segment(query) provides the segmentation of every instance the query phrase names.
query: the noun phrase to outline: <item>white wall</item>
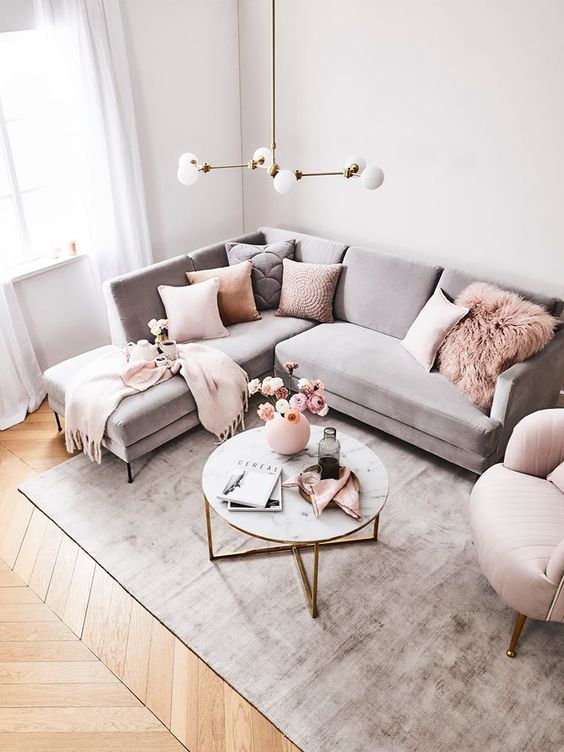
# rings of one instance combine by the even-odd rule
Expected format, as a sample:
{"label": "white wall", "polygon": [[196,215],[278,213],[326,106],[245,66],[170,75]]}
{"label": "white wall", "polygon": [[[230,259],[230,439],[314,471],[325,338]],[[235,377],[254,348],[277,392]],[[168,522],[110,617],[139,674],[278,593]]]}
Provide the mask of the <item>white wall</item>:
{"label": "white wall", "polygon": [[237,0],[121,0],[123,11],[152,240],[156,259],[165,258],[240,233],[242,229],[242,192],[240,170],[222,171],[202,176],[195,187],[181,186],[176,177],[177,159],[183,151],[192,151],[203,161],[219,164],[240,162],[241,149],[239,90],[237,12]]}
{"label": "white wall", "polygon": [[[264,223],[278,224],[370,246],[383,245],[402,255],[411,255],[496,275],[501,279],[564,295],[564,44],[564,3],[557,0],[317,0],[278,2],[279,163],[291,169],[339,169],[350,152],[359,152],[385,169],[386,183],[376,192],[365,191],[356,179],[314,178],[301,180],[292,194],[282,197],[273,191],[264,172],[244,176],[245,228],[250,229]],[[244,154],[269,141],[269,5],[265,0],[240,0]]]}
{"label": "white wall", "polygon": [[24,30],[33,27],[33,0],[0,0],[0,32]]}
{"label": "white wall", "polygon": [[44,369],[69,357],[109,342],[109,333],[104,302],[97,285],[93,281],[94,275],[87,256],[82,256],[66,264],[15,282],[15,288],[40,366]]}

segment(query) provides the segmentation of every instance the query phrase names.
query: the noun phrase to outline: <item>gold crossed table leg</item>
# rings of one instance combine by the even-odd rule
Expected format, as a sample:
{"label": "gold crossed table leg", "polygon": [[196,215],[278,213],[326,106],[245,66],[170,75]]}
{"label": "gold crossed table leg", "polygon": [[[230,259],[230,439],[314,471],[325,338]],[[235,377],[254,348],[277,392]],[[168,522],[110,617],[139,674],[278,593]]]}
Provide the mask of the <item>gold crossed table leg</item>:
{"label": "gold crossed table leg", "polygon": [[[364,536],[347,536],[333,540],[303,543],[295,542],[279,545],[249,549],[242,551],[214,553],[210,506],[208,500],[204,496],[204,504],[206,520],[208,548],[210,561],[280,553],[285,552],[292,552],[301,578],[307,603],[312,617],[316,618],[318,614],[317,601],[319,569],[319,551],[321,546],[358,543],[363,542],[374,542],[378,541],[379,515],[374,519],[372,534]],[[314,558],[312,584],[310,584],[299,549],[313,548]]]}

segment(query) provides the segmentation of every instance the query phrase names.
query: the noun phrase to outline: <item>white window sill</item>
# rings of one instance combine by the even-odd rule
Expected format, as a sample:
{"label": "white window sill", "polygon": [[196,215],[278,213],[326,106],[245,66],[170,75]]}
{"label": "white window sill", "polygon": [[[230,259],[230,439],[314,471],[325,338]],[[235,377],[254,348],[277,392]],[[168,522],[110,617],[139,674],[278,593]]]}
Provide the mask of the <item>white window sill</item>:
{"label": "white window sill", "polygon": [[74,263],[79,260],[86,258],[86,254],[82,253],[78,253],[74,256],[68,255],[55,258],[51,258],[47,257],[34,260],[14,267],[8,277],[14,282],[18,282],[37,275]]}

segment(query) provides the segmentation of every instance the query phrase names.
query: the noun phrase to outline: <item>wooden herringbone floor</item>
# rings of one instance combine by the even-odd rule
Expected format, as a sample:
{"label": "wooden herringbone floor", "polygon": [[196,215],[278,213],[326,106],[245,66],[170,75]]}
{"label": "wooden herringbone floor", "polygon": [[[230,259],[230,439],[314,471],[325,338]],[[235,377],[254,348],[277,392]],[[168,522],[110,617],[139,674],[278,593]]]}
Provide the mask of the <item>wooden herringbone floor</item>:
{"label": "wooden herringbone floor", "polygon": [[45,404],[22,423],[0,434],[0,751],[5,752],[139,752],[144,750],[206,752],[300,752],[288,739],[167,630],[113,580],[92,559],[16,491],[22,480],[68,459],[52,413]]}

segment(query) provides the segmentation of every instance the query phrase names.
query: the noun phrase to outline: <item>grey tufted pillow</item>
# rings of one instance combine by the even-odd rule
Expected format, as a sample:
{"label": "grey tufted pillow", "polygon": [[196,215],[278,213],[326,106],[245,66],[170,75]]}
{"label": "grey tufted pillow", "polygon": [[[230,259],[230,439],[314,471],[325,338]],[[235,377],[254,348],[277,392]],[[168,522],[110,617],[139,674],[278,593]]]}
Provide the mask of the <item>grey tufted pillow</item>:
{"label": "grey tufted pillow", "polygon": [[252,284],[257,310],[276,309],[279,304],[282,283],[283,265],[283,259],[294,259],[296,240],[291,239],[267,245],[255,245],[232,242],[227,242],[225,246],[230,266],[249,260],[252,262]]}

